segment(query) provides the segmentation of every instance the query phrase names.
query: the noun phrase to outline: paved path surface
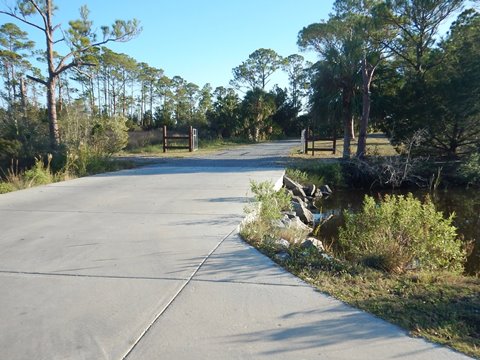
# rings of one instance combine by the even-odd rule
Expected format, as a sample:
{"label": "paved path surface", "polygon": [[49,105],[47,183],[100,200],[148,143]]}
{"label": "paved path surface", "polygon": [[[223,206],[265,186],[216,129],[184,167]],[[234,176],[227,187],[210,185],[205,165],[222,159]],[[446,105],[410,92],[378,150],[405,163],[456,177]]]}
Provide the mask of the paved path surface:
{"label": "paved path surface", "polygon": [[285,272],[238,238],[236,228],[241,220],[250,180],[278,180],[282,173],[282,156],[287,154],[292,143],[282,142],[245,147],[196,159],[169,160],[143,168],[59,183],[0,196],[0,359],[94,359],[381,359],[458,359],[466,358],[450,350],[408,337],[399,329],[319,293],[295,277]]}

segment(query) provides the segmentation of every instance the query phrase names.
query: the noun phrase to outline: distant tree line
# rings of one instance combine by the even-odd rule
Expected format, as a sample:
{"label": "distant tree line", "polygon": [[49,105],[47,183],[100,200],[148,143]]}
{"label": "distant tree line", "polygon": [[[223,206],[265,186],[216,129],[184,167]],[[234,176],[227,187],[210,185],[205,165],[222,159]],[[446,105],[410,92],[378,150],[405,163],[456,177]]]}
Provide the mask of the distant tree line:
{"label": "distant tree line", "polygon": [[[296,53],[284,58],[271,49],[258,49],[232,70],[230,86],[212,88],[210,84],[197,85],[179,76],[169,77],[160,69],[107,48],[109,42],[131,40],[142,31],[137,20],[117,21],[112,25],[101,27],[101,34],[94,33],[87,7],[81,7],[79,19],[70,21],[67,30],[54,23],[55,7],[50,0],[17,0],[14,6],[0,9],[0,14],[16,23],[5,22],[0,28],[0,74],[2,78],[0,118],[0,162],[13,158],[29,158],[52,151],[73,151],[99,132],[123,131],[123,124],[131,130],[157,128],[164,125],[176,127],[191,125],[199,128],[203,136],[224,138],[241,137],[255,141],[283,136],[299,136],[301,129],[309,125],[328,135],[335,130],[344,135],[344,158],[366,156],[367,135],[372,128],[386,132],[394,144],[400,146],[417,133],[422,133],[422,151],[432,155],[456,158],[480,150],[480,14],[463,0],[437,0],[425,1],[403,0],[337,0],[328,19],[305,27],[298,33],[298,44],[301,50],[314,50],[319,60],[313,65]],[[17,25],[18,22],[43,31],[48,49],[39,49]],[[288,87],[271,86],[272,74],[282,70],[288,77]],[[43,73],[32,65],[33,57],[44,62],[48,72]],[[448,33],[441,37],[441,28],[452,16],[456,17]],[[67,54],[58,54],[55,49],[60,41],[68,46]],[[358,137],[357,154],[351,154],[351,140]]]}

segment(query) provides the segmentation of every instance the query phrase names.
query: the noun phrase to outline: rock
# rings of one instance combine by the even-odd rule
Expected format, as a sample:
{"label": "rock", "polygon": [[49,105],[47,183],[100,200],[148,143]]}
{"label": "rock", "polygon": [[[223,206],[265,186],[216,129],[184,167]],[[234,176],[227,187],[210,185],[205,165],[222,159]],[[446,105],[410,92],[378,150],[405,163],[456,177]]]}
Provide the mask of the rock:
{"label": "rock", "polygon": [[309,237],[301,242],[301,246],[305,248],[314,247],[316,247],[319,251],[324,252],[325,248],[324,250],[323,244],[321,241],[313,237]]}
{"label": "rock", "polygon": [[300,204],[304,203],[304,198],[302,198],[298,196],[292,196],[292,202],[298,203]]}
{"label": "rock", "polygon": [[280,239],[275,240],[275,244],[279,247],[284,249],[288,249],[290,246],[290,242],[287,240],[282,238]]}
{"label": "rock", "polygon": [[299,184],[289,178],[285,175],[284,175],[283,179],[283,183],[284,187],[288,190],[293,190],[293,188],[297,187]]}
{"label": "rock", "polygon": [[311,210],[318,210],[316,206],[315,207],[315,203],[314,198],[310,197],[308,197],[306,202],[305,203],[308,209]]}
{"label": "rock", "polygon": [[307,209],[307,208],[304,203],[299,203],[293,202],[292,204],[295,212],[298,217],[299,217],[301,221],[307,224],[313,223],[313,215],[311,211]]}
{"label": "rock", "polygon": [[276,228],[280,229],[284,229],[288,227],[289,225],[290,220],[288,218],[288,223],[286,223],[285,219],[281,218],[283,219],[277,220],[276,220],[273,222],[273,226]]}
{"label": "rock", "polygon": [[283,181],[284,185],[287,189],[292,191],[295,196],[298,196],[305,199],[306,195],[301,185],[290,179],[286,176],[284,176]]}
{"label": "rock", "polygon": [[304,239],[301,243],[302,248],[306,249],[314,247],[313,243],[309,240]]}
{"label": "rock", "polygon": [[301,221],[301,219],[297,216],[292,219],[291,220],[290,228],[296,228],[304,231],[307,233],[311,233],[313,230],[314,229],[310,227]]}
{"label": "rock", "polygon": [[330,196],[333,192],[329,186],[327,185],[322,185],[320,188],[320,192],[321,192],[323,196]]}
{"label": "rock", "polygon": [[279,228],[289,228],[291,225],[291,219],[288,215],[284,214],[281,220],[278,221],[283,225],[280,225]]}
{"label": "rock", "polygon": [[334,258],[331,256],[325,253],[322,253],[321,255],[325,260],[332,261]]}
{"label": "rock", "polygon": [[284,212],[284,213],[289,219],[293,219],[295,216],[296,218],[296,216],[295,212],[289,211],[288,212]]}
{"label": "rock", "polygon": [[306,198],[306,194],[304,193],[303,189],[299,187],[300,188],[297,188],[293,190],[292,190],[294,195],[295,195],[302,198]]}
{"label": "rock", "polygon": [[319,199],[323,197],[323,195],[320,189],[321,188],[317,188],[314,196],[317,199]]}
{"label": "rock", "polygon": [[316,184],[310,184],[304,187],[303,188],[303,189],[305,193],[308,197],[314,197],[317,189],[315,185]]}
{"label": "rock", "polygon": [[279,253],[277,253],[274,257],[276,261],[282,262],[286,261],[290,259],[290,255],[287,252],[283,251]]}

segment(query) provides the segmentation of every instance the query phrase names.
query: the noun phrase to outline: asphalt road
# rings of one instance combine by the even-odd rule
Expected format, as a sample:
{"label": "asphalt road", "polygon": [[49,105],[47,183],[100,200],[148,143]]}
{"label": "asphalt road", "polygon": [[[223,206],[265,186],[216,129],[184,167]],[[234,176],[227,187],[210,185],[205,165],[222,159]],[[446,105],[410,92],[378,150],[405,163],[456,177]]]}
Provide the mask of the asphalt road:
{"label": "asphalt road", "polygon": [[448,349],[409,337],[400,329],[322,294],[280,268],[239,239],[236,230],[243,216],[243,209],[249,197],[249,180],[280,180],[285,159],[293,142],[279,142],[249,146],[190,159],[170,159],[142,168],[79,179],[7,194],[0,197],[0,359],[118,359],[432,359],[460,359],[465,357]]}

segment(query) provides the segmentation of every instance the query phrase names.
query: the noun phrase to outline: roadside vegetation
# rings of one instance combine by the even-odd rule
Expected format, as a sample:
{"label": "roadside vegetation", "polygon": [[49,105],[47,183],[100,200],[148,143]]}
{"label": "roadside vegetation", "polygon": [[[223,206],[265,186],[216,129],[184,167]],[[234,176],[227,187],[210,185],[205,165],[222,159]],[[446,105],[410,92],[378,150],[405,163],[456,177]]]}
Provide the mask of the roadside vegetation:
{"label": "roadside vegetation", "polygon": [[[418,181],[417,173],[434,187],[440,179],[447,183],[451,174],[459,174],[469,186],[478,184],[479,115],[480,53],[480,14],[467,0],[451,0],[386,2],[382,1],[356,2],[336,0],[328,19],[299,28],[297,44],[302,51],[314,51],[319,61],[312,65],[300,54],[279,54],[274,49],[260,48],[244,56],[232,70],[231,82],[213,89],[210,84],[195,84],[180,76],[168,77],[165,71],[108,48],[108,43],[134,41],[142,32],[138,19],[118,20],[111,26],[99,26],[90,20],[88,7],[82,6],[78,19],[56,25],[54,16],[62,9],[45,0],[38,7],[32,0],[19,0],[17,6],[0,5],[0,16],[5,20],[0,29],[0,170],[0,177],[5,181],[35,166],[38,158],[48,167],[48,154],[54,155],[49,167],[57,180],[63,172],[69,176],[80,176],[111,169],[113,155],[162,155],[160,130],[163,125],[176,132],[193,125],[198,130],[200,151],[208,151],[237,144],[289,137],[299,138],[302,130],[309,127],[317,138],[330,138],[335,131],[338,141],[336,158],[341,157],[351,171],[344,171],[346,185],[365,186],[375,180],[375,185],[397,187]],[[283,72],[288,80],[284,87],[271,82],[277,72]],[[25,30],[39,31],[46,41],[36,44]],[[35,68],[32,59],[39,56],[50,71]],[[446,19],[453,19],[449,32],[441,35]],[[36,21],[43,18],[52,20],[51,27]],[[181,150],[164,156],[185,156]],[[60,42],[68,47],[64,54],[60,52]],[[42,44],[48,44],[53,51],[47,52]],[[296,155],[307,162],[309,155]],[[103,36],[94,32],[102,28]]]}
{"label": "roadside vegetation", "polygon": [[[0,193],[8,192],[94,174],[134,167],[134,163],[130,161],[121,161],[114,159],[113,155],[119,152],[127,144],[128,136],[125,119],[117,118],[113,119],[107,118],[101,118],[91,121],[84,113],[72,108],[71,112],[60,120],[63,141],[62,146],[52,152],[42,153],[48,150],[48,137],[43,137],[36,133],[34,129],[26,128],[24,134],[28,139],[40,142],[39,146],[45,150],[36,155],[36,151],[29,142],[22,143],[17,140],[5,140],[0,143],[0,151],[3,148],[7,154],[0,158],[3,162],[0,175]],[[8,155],[12,157],[7,167]],[[13,154],[9,151],[17,151]]]}
{"label": "roadside vegetation", "polygon": [[[377,200],[366,196],[362,209],[358,213],[348,212],[344,214],[346,221],[340,230],[340,237],[335,241],[323,239],[321,226],[314,229],[311,233],[324,242],[323,250],[313,247],[304,247],[296,239],[307,234],[286,235],[278,227],[278,219],[282,218],[281,210],[289,209],[288,196],[283,189],[277,194],[269,183],[252,184],[252,190],[258,203],[254,206],[256,217],[244,223],[240,234],[250,243],[289,271],[326,293],[336,298],[405,328],[413,336],[419,336],[448,346],[475,357],[480,357],[480,278],[464,275],[465,247],[458,237],[451,216],[446,218],[428,201],[422,202],[410,196],[388,196]],[[297,179],[305,179],[307,175],[289,170],[290,175],[299,175]],[[279,238],[289,240],[289,247],[277,242]],[[280,248],[289,255],[278,258]],[[252,206],[246,213],[251,214]]]}

